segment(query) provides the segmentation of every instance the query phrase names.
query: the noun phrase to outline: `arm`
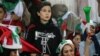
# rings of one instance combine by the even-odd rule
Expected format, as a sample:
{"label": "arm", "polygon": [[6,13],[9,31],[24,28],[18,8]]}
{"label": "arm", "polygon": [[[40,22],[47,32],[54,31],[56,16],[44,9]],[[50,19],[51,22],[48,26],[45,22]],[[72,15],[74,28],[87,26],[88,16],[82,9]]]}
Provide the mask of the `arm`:
{"label": "arm", "polygon": [[89,44],[88,46],[85,42],[85,47],[84,56],[90,56],[89,53]]}
{"label": "arm", "polygon": [[90,50],[89,52],[91,41],[92,43],[91,37],[89,37],[89,34],[87,38],[86,37],[85,46],[85,51],[84,52],[85,56],[90,56],[89,53],[90,55]]}
{"label": "arm", "polygon": [[79,46],[79,50],[80,56],[84,56],[84,48],[85,46],[83,41],[81,42],[80,42]]}
{"label": "arm", "polygon": [[84,41],[83,41],[79,44],[79,48],[80,56],[89,56],[89,45]]}
{"label": "arm", "polygon": [[59,44],[62,40],[62,37],[59,29],[57,28],[56,28],[54,33],[55,35],[54,42],[52,44],[54,45],[50,47],[52,47],[52,51],[53,55],[51,56],[57,56],[58,54],[57,55],[56,50]]}

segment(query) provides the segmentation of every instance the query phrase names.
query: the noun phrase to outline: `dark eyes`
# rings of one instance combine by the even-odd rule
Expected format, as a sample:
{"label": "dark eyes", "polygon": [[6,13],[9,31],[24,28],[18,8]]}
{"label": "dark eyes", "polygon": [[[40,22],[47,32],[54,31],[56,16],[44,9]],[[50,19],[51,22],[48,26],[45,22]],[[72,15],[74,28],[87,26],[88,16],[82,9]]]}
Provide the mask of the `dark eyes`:
{"label": "dark eyes", "polygon": [[1,11],[0,11],[1,14],[3,12]]}
{"label": "dark eyes", "polygon": [[94,29],[95,29],[95,27],[91,25],[91,28]]}
{"label": "dark eyes", "polygon": [[51,10],[44,10],[46,9],[42,10],[44,12],[51,12]]}
{"label": "dark eyes", "polygon": [[79,38],[74,39],[77,40],[79,40]]}
{"label": "dark eyes", "polygon": [[72,48],[71,50],[66,50],[65,53],[72,52],[73,52]]}

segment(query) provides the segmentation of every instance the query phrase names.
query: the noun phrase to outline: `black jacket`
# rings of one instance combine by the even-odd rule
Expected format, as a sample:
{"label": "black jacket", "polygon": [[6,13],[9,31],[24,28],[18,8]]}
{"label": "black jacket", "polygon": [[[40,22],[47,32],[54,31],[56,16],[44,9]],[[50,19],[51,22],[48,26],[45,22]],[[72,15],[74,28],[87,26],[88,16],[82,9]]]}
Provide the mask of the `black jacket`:
{"label": "black jacket", "polygon": [[[28,31],[27,39],[26,39],[30,43],[39,49],[42,52],[42,45],[41,45],[42,37],[45,37],[46,38],[50,37],[47,42],[46,51],[47,54],[50,54],[51,56],[57,56],[56,50],[60,42],[61,42],[62,38],[61,34],[60,34],[60,30],[52,23],[52,21],[50,21],[47,24],[44,25],[44,24],[40,23],[40,21],[37,21],[33,24],[34,25],[33,28],[30,29],[30,30]],[[48,48],[50,49],[50,52],[49,52]],[[51,54],[50,54],[51,51]],[[41,37],[41,36],[43,36]],[[36,38],[36,37],[38,37]],[[37,36],[36,36],[37,35]],[[47,47],[48,46],[48,47]]]}

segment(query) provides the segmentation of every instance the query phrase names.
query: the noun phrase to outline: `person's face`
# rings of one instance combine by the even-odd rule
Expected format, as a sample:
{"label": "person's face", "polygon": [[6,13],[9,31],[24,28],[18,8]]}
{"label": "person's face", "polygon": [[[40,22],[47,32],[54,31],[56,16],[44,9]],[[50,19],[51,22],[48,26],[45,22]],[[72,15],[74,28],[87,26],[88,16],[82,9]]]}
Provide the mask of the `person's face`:
{"label": "person's face", "polygon": [[95,33],[95,27],[91,25],[90,27],[90,31],[91,35],[94,35]]}
{"label": "person's face", "polygon": [[80,35],[76,35],[73,39],[73,41],[76,47],[78,47],[81,40],[81,36]]}
{"label": "person's face", "polygon": [[0,9],[0,21],[3,20],[3,19],[5,15],[5,13],[3,9],[1,7]]}
{"label": "person's face", "polygon": [[63,49],[63,56],[74,56],[74,49],[69,45],[65,45]]}
{"label": "person's face", "polygon": [[13,51],[10,52],[10,56],[19,56],[17,54],[17,50]]}
{"label": "person's face", "polygon": [[93,36],[95,33],[95,27],[91,25],[89,30],[88,33],[89,36]]}
{"label": "person's face", "polygon": [[45,6],[41,8],[40,12],[38,12],[38,16],[40,16],[40,20],[45,21],[49,21],[51,17],[51,7],[49,6]]}

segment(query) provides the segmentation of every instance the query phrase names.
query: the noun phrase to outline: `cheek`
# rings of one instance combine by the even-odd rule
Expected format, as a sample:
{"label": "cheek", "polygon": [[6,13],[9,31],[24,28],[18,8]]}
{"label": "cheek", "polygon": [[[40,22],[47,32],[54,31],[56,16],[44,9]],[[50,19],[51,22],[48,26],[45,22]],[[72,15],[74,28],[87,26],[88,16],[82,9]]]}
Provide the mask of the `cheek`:
{"label": "cheek", "polygon": [[80,42],[80,40],[73,40],[73,41],[76,47],[77,46],[78,46]]}
{"label": "cheek", "polygon": [[5,16],[5,14],[1,14],[0,17],[4,18]]}
{"label": "cheek", "polygon": [[69,54],[65,52],[64,51],[63,56],[67,56]]}
{"label": "cheek", "polygon": [[42,17],[45,15],[41,13],[40,14],[39,16]]}
{"label": "cheek", "polygon": [[72,56],[75,56],[74,52],[75,51],[71,52]]}
{"label": "cheek", "polygon": [[49,15],[51,18],[52,13],[50,13]]}
{"label": "cheek", "polygon": [[77,42],[74,38],[73,41],[75,45]]}
{"label": "cheek", "polygon": [[75,41],[78,43],[81,41],[80,38],[77,40]]}

